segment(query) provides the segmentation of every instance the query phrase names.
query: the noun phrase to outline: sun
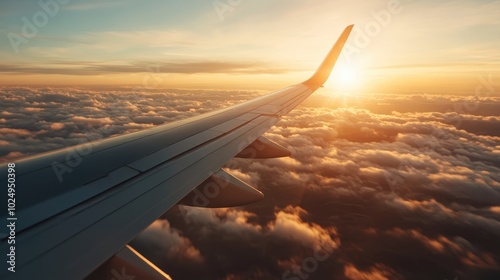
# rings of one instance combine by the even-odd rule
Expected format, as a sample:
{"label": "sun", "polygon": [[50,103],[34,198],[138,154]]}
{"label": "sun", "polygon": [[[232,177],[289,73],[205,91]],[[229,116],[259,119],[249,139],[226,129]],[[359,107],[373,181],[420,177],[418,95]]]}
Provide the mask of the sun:
{"label": "sun", "polygon": [[345,68],[340,71],[339,76],[339,80],[340,84],[346,87],[351,87],[356,85],[357,79],[357,74],[354,68],[348,67],[350,68]]}
{"label": "sun", "polygon": [[349,64],[339,64],[341,65],[336,65],[333,71],[327,84],[328,87],[333,89],[352,90],[359,89],[361,84],[359,72],[357,68],[353,65]]}

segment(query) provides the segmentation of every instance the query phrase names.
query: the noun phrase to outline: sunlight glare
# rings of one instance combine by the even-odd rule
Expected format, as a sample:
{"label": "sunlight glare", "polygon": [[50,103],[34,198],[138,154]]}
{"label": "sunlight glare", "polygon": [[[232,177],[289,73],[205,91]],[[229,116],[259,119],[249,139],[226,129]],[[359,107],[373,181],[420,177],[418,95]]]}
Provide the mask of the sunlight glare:
{"label": "sunlight glare", "polygon": [[348,91],[359,90],[361,87],[361,82],[359,69],[357,63],[349,62],[344,60],[340,60],[334,68],[332,72],[329,80],[325,86],[332,89],[343,90],[350,90]]}

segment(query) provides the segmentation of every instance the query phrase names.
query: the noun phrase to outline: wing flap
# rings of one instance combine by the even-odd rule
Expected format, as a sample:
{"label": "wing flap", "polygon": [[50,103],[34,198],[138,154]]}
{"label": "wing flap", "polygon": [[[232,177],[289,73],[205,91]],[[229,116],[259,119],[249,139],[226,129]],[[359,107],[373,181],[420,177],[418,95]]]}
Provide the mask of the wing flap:
{"label": "wing flap", "polygon": [[261,192],[225,171],[220,169],[191,192],[180,201],[179,204],[190,206],[209,208],[222,208],[240,206],[256,202],[262,200],[263,196],[262,192]]}
{"label": "wing flap", "polygon": [[291,152],[289,150],[273,141],[261,136],[240,152],[235,156],[236,158],[259,159],[286,157],[291,155]]}
{"label": "wing flap", "polygon": [[135,279],[146,280],[172,280],[172,278],[127,244],[126,246],[92,273],[92,274],[85,278],[86,280],[101,279],[126,279],[131,280]]}

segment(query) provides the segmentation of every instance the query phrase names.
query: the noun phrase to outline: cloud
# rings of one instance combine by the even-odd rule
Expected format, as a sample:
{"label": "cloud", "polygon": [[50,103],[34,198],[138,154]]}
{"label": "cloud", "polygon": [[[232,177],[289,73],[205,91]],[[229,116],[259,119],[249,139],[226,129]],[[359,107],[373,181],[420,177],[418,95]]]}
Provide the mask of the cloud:
{"label": "cloud", "polygon": [[302,244],[315,250],[320,250],[333,251],[333,249],[338,247],[339,240],[332,239],[331,235],[336,235],[337,233],[334,227],[325,229],[318,225],[314,224],[308,224],[303,222],[300,217],[300,216],[308,213],[299,207],[293,207],[289,206],[283,211],[278,212],[276,215],[276,220],[268,224],[269,234],[278,236],[282,238],[286,238]]}
{"label": "cloud", "polygon": [[64,10],[68,10],[83,11],[99,9],[113,8],[121,5],[124,3],[116,2],[108,2],[106,3],[82,3],[69,5],[65,5],[61,8]]}
{"label": "cloud", "polygon": [[[444,278],[476,276],[485,277],[498,274],[498,262],[491,244],[496,237],[500,236],[498,216],[493,215],[500,200],[498,157],[494,152],[500,140],[495,134],[498,125],[477,134],[450,123],[450,119],[458,117],[463,121],[476,120],[480,123],[496,122],[499,117],[446,113],[396,112],[378,115],[363,109],[332,109],[314,107],[297,109],[265,135],[293,150],[293,159],[274,159],[263,162],[246,162],[237,159],[231,168],[240,165],[240,172],[251,172],[259,174],[257,185],[267,195],[273,196],[277,205],[299,205],[309,213],[316,213],[316,220],[324,218],[326,212],[333,219],[321,226],[335,225],[340,237],[340,251],[353,256],[337,259],[348,263],[342,273],[335,274],[355,279],[384,278],[393,279],[400,275],[405,278],[411,275],[432,275]],[[369,225],[375,233],[384,232],[388,228],[402,228],[406,232],[411,232],[421,245],[403,240],[393,246],[395,236],[389,237],[382,234],[358,234]],[[427,264],[417,269],[412,263],[411,255],[432,259],[436,262],[447,258],[455,269]],[[450,107],[463,97],[443,98],[443,108]],[[361,251],[361,259],[372,259],[370,267],[355,257],[357,250]],[[379,264],[383,264],[391,273],[386,274],[374,269]],[[378,136],[366,137],[373,131],[377,131]],[[284,193],[288,195],[278,200],[276,196]],[[484,236],[478,236],[477,231],[483,232]],[[409,98],[397,96],[389,99]],[[469,268],[458,269],[462,264]],[[441,251],[441,257],[433,256]],[[388,253],[381,253],[386,247]]]}
{"label": "cloud", "polygon": [[368,271],[361,271],[352,264],[347,264],[344,269],[344,273],[346,278],[352,280],[382,280],[397,279],[401,279],[396,273],[396,276],[392,269],[386,267],[382,264],[377,264],[369,269]]}
{"label": "cloud", "polygon": [[55,131],[60,130],[64,128],[65,124],[61,123],[59,123],[55,122],[57,123],[52,123],[50,126],[51,129]]}
{"label": "cloud", "polygon": [[255,218],[254,214],[247,212],[242,212],[229,209],[223,209],[210,211],[206,211],[202,209],[185,207],[180,211],[183,211],[183,217],[190,223],[200,224],[206,226],[205,230],[202,231],[202,234],[211,235],[213,232],[220,231],[242,236],[248,236],[258,234],[262,231],[262,227],[248,222],[250,218]]}
{"label": "cloud", "polygon": [[272,218],[265,224],[256,223],[258,217],[254,213],[232,209],[222,209],[210,210],[181,206],[181,214],[185,221],[194,226],[203,226],[203,230],[199,234],[209,236],[215,233],[224,233],[237,236],[243,239],[263,238],[268,237],[272,239],[284,240],[297,245],[314,250],[320,250],[333,251],[338,245],[337,233],[334,227],[324,229],[320,226],[316,224],[304,222],[301,217],[308,214],[305,210],[299,207],[288,207],[282,210],[277,210]]}
{"label": "cloud", "polygon": [[436,253],[441,254],[451,254],[459,257],[464,265],[475,268],[499,270],[499,265],[495,259],[491,254],[479,252],[472,244],[462,237],[455,237],[451,240],[444,236],[440,235],[433,239],[424,235],[417,230],[404,230],[397,228],[388,231],[387,234],[400,238],[408,237],[416,240],[420,242],[425,246]]}
{"label": "cloud", "polygon": [[500,214],[500,206],[495,206],[490,208],[491,212]]}
{"label": "cloud", "polygon": [[[158,250],[153,247],[149,250],[144,243],[154,246],[156,238],[151,236],[148,229],[132,243],[134,247],[145,252],[150,259],[174,277],[194,279],[212,279],[216,278],[237,279],[247,279],[244,277],[255,277],[274,278],[276,274],[281,274],[297,265],[307,256],[313,256],[317,250],[325,254],[331,254],[339,247],[339,239],[333,227],[325,229],[316,224],[302,221],[301,216],[308,214],[299,207],[289,207],[283,210],[278,210],[264,221],[253,213],[236,209],[204,209],[180,206],[174,208],[170,211],[169,220],[173,226],[188,223],[190,227],[183,230],[183,236],[191,241],[193,246],[197,248],[203,257],[203,262],[188,262],[190,269],[186,270],[178,267],[162,255],[150,253]],[[161,230],[169,232],[168,227]]]}
{"label": "cloud", "polygon": [[[279,279],[288,271],[306,273],[312,259],[318,264],[307,275],[312,279],[405,279],[409,278],[468,279],[493,279],[500,275],[498,255],[500,232],[500,162],[499,158],[500,136],[499,98],[492,96],[475,97],[443,95],[374,95],[344,101],[333,98],[320,99],[316,96],[284,118],[264,136],[292,150],[292,157],[266,160],[233,159],[227,165],[228,170],[261,190],[266,195],[262,202],[240,208],[215,210],[184,207],[173,207],[133,242],[133,246],[176,279]],[[103,91],[93,89],[3,88],[0,97],[0,155],[3,161],[104,137],[131,132],[229,106],[263,94],[257,91],[210,91],[146,89],[138,87],[110,89]],[[315,253],[323,250],[329,253],[323,261],[315,258]]]}
{"label": "cloud", "polygon": [[11,74],[17,73],[32,74],[52,74],[75,75],[95,75],[123,73],[153,73],[157,74],[180,73],[184,74],[207,73],[259,74],[278,74],[287,73],[294,70],[272,67],[265,63],[237,61],[201,61],[191,62],[187,61],[179,62],[154,62],[150,61],[138,62],[131,64],[112,63],[112,62],[104,64],[96,62],[87,62],[81,63],[77,62],[65,63],[55,61],[46,63],[44,67],[40,67],[20,64],[13,65],[5,64],[0,64],[0,72]]}
{"label": "cloud", "polygon": [[11,135],[19,137],[26,137],[31,135],[31,134],[28,130],[22,129],[3,128],[0,128],[0,133],[1,133],[8,136]]}
{"label": "cloud", "polygon": [[109,117],[103,118],[92,118],[79,116],[75,116],[71,118],[72,121],[78,124],[79,123],[81,123],[93,125],[104,126],[102,125],[112,124],[113,122]]}
{"label": "cloud", "polygon": [[179,231],[171,228],[169,222],[165,220],[157,220],[147,228],[140,234],[136,240],[136,242],[142,246],[147,246],[151,250],[160,254],[160,258],[175,259],[178,261],[201,263],[204,259],[198,249],[193,246],[189,239],[183,237]]}

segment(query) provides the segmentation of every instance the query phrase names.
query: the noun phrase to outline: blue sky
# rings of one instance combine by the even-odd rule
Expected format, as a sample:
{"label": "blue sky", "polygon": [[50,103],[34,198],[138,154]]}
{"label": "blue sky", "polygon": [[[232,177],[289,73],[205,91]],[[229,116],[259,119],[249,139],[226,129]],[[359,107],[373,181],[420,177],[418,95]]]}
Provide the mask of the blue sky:
{"label": "blue sky", "polygon": [[16,35],[24,37],[22,30],[26,18],[33,25],[34,16],[45,12],[37,1],[1,1],[0,6],[0,84],[42,83],[55,84],[116,84],[139,83],[145,69],[160,63],[158,75],[165,75],[165,87],[205,87],[223,86],[240,87],[260,81],[262,88],[300,81],[314,71],[326,52],[345,26],[355,23],[357,30],[351,37],[351,55],[343,57],[336,70],[349,75],[359,88],[371,89],[381,84],[399,89],[401,84],[428,82],[428,88],[439,87],[449,88],[472,87],[479,75],[497,75],[500,64],[500,38],[496,35],[500,30],[500,1],[418,1],[406,0],[348,1],[295,0],[277,1],[248,0],[186,1],[116,1],[42,0],[43,3],[57,3],[58,11],[39,27],[33,38],[26,38],[14,48],[11,42]]}

